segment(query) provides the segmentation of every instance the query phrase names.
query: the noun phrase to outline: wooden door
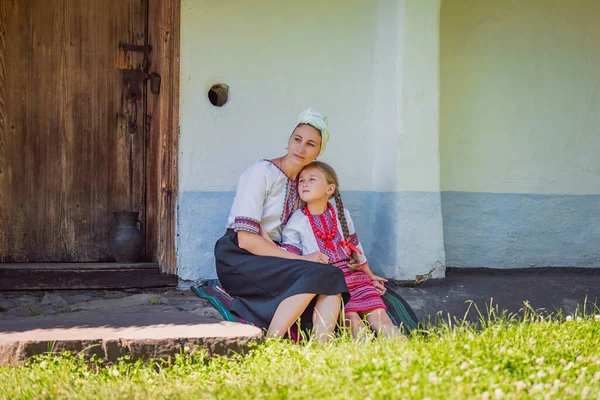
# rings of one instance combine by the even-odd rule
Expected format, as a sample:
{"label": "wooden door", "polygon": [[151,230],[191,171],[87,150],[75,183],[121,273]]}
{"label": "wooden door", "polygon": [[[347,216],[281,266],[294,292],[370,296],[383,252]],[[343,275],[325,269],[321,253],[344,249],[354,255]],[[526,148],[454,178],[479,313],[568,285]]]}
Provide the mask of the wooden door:
{"label": "wooden door", "polygon": [[141,100],[137,102],[137,129],[132,133],[127,120],[133,120],[133,104],[127,101],[124,94],[123,69],[144,68],[144,52],[119,50],[119,43],[143,46],[147,39],[147,0],[0,0],[0,262],[95,262],[112,261],[108,244],[115,211],[138,211],[143,222],[145,214],[145,88]]}

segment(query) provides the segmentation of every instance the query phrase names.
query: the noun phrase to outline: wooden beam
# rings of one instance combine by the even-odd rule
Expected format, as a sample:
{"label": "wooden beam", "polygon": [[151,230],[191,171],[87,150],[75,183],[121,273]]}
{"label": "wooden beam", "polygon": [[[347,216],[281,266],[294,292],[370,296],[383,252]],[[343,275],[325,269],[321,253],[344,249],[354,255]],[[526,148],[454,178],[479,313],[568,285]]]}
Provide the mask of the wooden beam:
{"label": "wooden beam", "polygon": [[161,77],[160,94],[148,94],[148,109],[150,117],[148,147],[147,224],[147,246],[150,258],[158,262],[161,273],[176,274],[175,229],[175,214],[178,186],[179,97],[180,6],[180,0],[165,0],[163,1],[150,1],[148,14],[149,24],[148,40],[152,48],[149,57],[149,73],[157,72]]}
{"label": "wooden beam", "polygon": [[158,268],[158,263],[85,263],[81,263],[8,263],[0,264],[0,270],[26,270],[30,271],[41,270],[75,270],[79,269],[100,270],[140,269],[154,270]]}
{"label": "wooden beam", "polygon": [[78,289],[86,290],[95,289],[118,289],[133,288],[176,287],[178,282],[175,275],[160,274],[157,263],[126,264],[100,263],[59,263],[37,264],[0,264],[0,291],[39,290],[55,290]]}
{"label": "wooden beam", "polygon": [[6,199],[4,194],[7,182],[7,171],[5,160],[5,143],[7,135],[5,122],[6,118],[6,104],[7,100],[6,85],[7,80],[5,67],[7,59],[5,33],[6,35],[8,17],[7,12],[7,5],[5,1],[0,1],[0,264],[3,260],[8,248],[7,241],[5,217],[5,203]]}

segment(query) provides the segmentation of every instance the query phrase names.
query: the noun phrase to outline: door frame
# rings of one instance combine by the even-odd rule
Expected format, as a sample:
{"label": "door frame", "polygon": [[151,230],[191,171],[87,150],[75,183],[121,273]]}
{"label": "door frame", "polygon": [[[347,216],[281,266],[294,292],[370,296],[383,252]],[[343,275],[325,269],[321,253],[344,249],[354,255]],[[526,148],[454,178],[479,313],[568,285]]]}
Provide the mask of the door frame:
{"label": "door frame", "polygon": [[177,271],[176,260],[176,207],[178,188],[179,103],[180,83],[179,59],[180,55],[180,20],[181,0],[148,0],[148,43],[153,47],[149,54],[149,73],[156,72],[161,76],[160,92],[158,95],[148,94],[147,111],[149,117],[148,130],[146,176],[146,258],[159,263],[160,272],[175,275]]}

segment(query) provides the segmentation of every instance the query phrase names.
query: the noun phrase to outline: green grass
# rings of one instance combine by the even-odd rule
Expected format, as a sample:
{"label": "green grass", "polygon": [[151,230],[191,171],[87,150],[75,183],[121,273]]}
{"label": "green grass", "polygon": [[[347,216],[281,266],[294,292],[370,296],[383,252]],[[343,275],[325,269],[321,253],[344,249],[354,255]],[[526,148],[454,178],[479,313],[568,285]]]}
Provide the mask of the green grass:
{"label": "green grass", "polygon": [[165,304],[162,301],[155,297],[152,297],[150,300],[150,304],[153,305],[160,305]]}
{"label": "green grass", "polygon": [[41,308],[37,309],[38,308],[28,307],[27,309],[29,313],[29,316],[39,316],[44,314],[45,313],[45,309]]}
{"label": "green grass", "polygon": [[566,319],[561,314],[542,316],[525,307],[522,316],[499,315],[492,309],[490,318],[481,316],[480,327],[457,320],[438,323],[403,341],[374,339],[359,345],[343,335],[327,346],[310,342],[295,344],[285,341],[271,341],[254,346],[244,355],[210,358],[201,353],[180,355],[169,361],[144,363],[124,359],[114,365],[104,365],[98,360],[85,361],[83,356],[40,356],[25,367],[0,368],[0,399],[38,398],[179,399],[202,398],[237,399],[320,399],[409,398],[413,399],[516,398],[573,398],[598,399],[600,395],[600,318],[598,309]]}

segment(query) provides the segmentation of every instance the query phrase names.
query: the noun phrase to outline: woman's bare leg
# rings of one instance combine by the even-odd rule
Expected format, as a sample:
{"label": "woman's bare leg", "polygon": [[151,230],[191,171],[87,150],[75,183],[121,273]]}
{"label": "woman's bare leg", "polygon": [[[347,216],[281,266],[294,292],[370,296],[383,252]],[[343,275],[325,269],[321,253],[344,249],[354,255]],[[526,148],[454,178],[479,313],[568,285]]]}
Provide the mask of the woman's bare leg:
{"label": "woman's bare leg", "polygon": [[314,298],[315,294],[311,293],[304,293],[291,296],[282,301],[277,308],[267,332],[267,337],[272,338],[282,338],[287,333],[289,329],[297,320],[302,314],[312,299]]}
{"label": "woman's bare leg", "polygon": [[345,314],[345,326],[350,329],[354,340],[358,341],[366,338],[366,327],[364,322],[357,312],[350,312]]}
{"label": "woman's bare leg", "polygon": [[402,336],[400,331],[393,323],[384,309],[377,309],[370,311],[361,313],[363,317],[366,315],[366,318],[370,325],[373,331],[377,332],[380,335],[388,338],[395,337],[400,337]]}
{"label": "woman's bare leg", "polygon": [[332,339],[334,330],[338,319],[341,307],[341,294],[336,295],[318,295],[313,314],[313,336],[316,341],[323,343],[327,342]]}

